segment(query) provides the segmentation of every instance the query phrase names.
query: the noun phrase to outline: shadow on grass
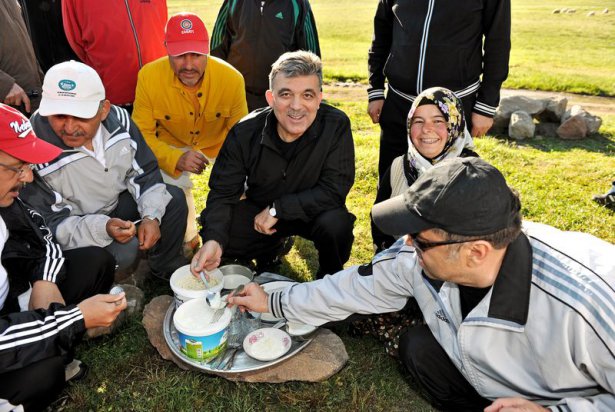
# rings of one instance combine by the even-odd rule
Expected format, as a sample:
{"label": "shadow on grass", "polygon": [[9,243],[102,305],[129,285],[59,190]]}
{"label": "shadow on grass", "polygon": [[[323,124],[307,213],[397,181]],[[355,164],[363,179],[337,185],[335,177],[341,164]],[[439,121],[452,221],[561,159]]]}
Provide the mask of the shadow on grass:
{"label": "shadow on grass", "polygon": [[589,152],[602,153],[610,155],[615,155],[615,140],[613,136],[602,134],[594,134],[584,139],[576,140],[565,140],[557,138],[546,137],[537,139],[537,138],[522,140],[515,140],[503,135],[492,136],[500,141],[507,141],[509,145],[514,145],[518,147],[530,147],[543,152],[566,152],[577,149],[582,149]]}

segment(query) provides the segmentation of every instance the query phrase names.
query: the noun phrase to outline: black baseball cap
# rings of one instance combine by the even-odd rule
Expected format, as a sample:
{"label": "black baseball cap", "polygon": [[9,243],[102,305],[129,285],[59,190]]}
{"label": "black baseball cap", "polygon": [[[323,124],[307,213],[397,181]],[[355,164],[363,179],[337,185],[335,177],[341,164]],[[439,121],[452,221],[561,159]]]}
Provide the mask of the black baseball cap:
{"label": "black baseball cap", "polygon": [[520,203],[509,187],[500,171],[482,159],[481,158],[456,158],[444,161],[425,171],[405,193],[377,204],[372,209],[372,217],[376,225],[385,233],[393,235],[415,233],[434,228],[440,228],[451,234],[470,236],[479,236],[491,234],[511,226],[520,208]]}

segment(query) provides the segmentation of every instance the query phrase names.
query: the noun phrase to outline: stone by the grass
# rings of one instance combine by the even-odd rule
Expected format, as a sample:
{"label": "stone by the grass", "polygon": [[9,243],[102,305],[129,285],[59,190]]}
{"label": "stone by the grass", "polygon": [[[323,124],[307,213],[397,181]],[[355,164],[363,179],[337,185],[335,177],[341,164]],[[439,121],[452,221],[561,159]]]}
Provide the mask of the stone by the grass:
{"label": "stone by the grass", "polygon": [[554,97],[543,99],[546,104],[544,110],[536,115],[536,119],[541,122],[561,122],[561,120],[566,111],[568,101],[566,97],[561,97],[557,96],[559,97]]}
{"label": "stone by the grass", "polygon": [[544,111],[547,105],[547,99],[535,99],[520,95],[515,96],[510,96],[502,98],[496,111],[494,117],[494,123],[492,128],[492,132],[507,132],[512,114],[515,112],[522,111],[532,116],[536,115]]}
{"label": "stone by the grass", "polygon": [[570,110],[565,113],[564,120],[574,116],[581,116],[585,122],[588,130],[587,134],[597,133],[602,123],[602,119],[598,116],[592,115],[588,112],[580,105],[573,105]]}
{"label": "stone by the grass", "polygon": [[92,328],[87,330],[85,336],[86,339],[92,339],[101,336],[111,334],[121,326],[129,316],[139,313],[143,310],[144,298],[144,294],[142,290],[135,286],[126,284],[122,284],[120,285],[124,290],[127,302],[127,308],[119,314],[115,321],[108,327],[102,327]]}
{"label": "stone by the grass", "polygon": [[522,140],[527,138],[531,138],[534,136],[535,126],[532,117],[527,113],[523,111],[515,111],[511,116],[508,131],[508,135],[512,138],[518,140]]}
{"label": "stone by the grass", "polygon": [[541,122],[536,124],[535,137],[552,137],[550,138],[558,137],[557,130],[561,123],[549,122]]}
{"label": "stone by the grass", "polygon": [[348,361],[348,355],[341,339],[334,333],[327,329],[320,329],[314,334],[312,342],[299,353],[283,362],[266,369],[247,373],[235,374],[223,377],[235,381],[269,383],[280,383],[292,381],[319,382],[326,380],[341,370]]}
{"label": "stone by the grass", "polygon": [[[228,374],[216,374],[232,381],[275,383],[294,381],[319,382],[327,379],[342,369],[348,360],[348,355],[341,339],[334,333],[326,329],[321,329],[315,334],[311,343],[298,354],[284,361],[269,368],[246,373]],[[163,331],[163,322],[169,306],[173,301],[172,296],[157,296],[145,308],[143,314],[143,324],[147,332],[149,340],[158,351],[163,359],[172,361],[182,369],[203,371],[185,363],[172,352],[167,346]]]}
{"label": "stone by the grass", "polygon": [[562,123],[557,130],[557,135],[562,139],[570,140],[583,139],[588,136],[588,129],[585,121],[582,115],[576,115],[569,118]]}

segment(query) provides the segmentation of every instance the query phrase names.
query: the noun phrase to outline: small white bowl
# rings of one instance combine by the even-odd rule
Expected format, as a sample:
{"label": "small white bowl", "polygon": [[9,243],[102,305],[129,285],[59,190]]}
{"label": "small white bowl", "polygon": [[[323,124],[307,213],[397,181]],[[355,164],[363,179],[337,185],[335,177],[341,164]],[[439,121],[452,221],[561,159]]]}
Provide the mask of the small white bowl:
{"label": "small white bowl", "polygon": [[243,342],[244,351],[251,357],[260,361],[269,361],[277,359],[284,355],[290,350],[292,343],[290,336],[285,332],[279,329],[271,328],[261,328],[249,333],[245,338]]}
{"label": "small white bowl", "polygon": [[287,322],[286,326],[286,330],[289,335],[294,336],[303,336],[308,335],[315,331],[317,327],[311,325],[300,323]]}

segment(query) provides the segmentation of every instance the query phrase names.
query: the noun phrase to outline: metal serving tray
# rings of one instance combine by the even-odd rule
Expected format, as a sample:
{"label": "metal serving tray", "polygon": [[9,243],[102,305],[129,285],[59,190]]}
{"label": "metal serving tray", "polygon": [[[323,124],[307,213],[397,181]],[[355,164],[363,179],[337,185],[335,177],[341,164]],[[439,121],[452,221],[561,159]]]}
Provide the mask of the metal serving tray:
{"label": "metal serving tray", "polygon": [[[300,338],[291,337],[292,343],[290,350],[283,356],[272,361],[264,362],[256,360],[250,357],[241,349],[237,354],[231,369],[225,371],[212,368],[209,364],[189,358],[180,351],[180,345],[178,335],[173,323],[173,315],[176,309],[173,301],[168,309],[164,320],[163,329],[165,340],[171,351],[185,363],[204,371],[220,375],[242,373],[254,371],[267,368],[282,362],[297,354],[308,345],[313,339],[304,340]],[[268,326],[264,322],[263,327]]]}

